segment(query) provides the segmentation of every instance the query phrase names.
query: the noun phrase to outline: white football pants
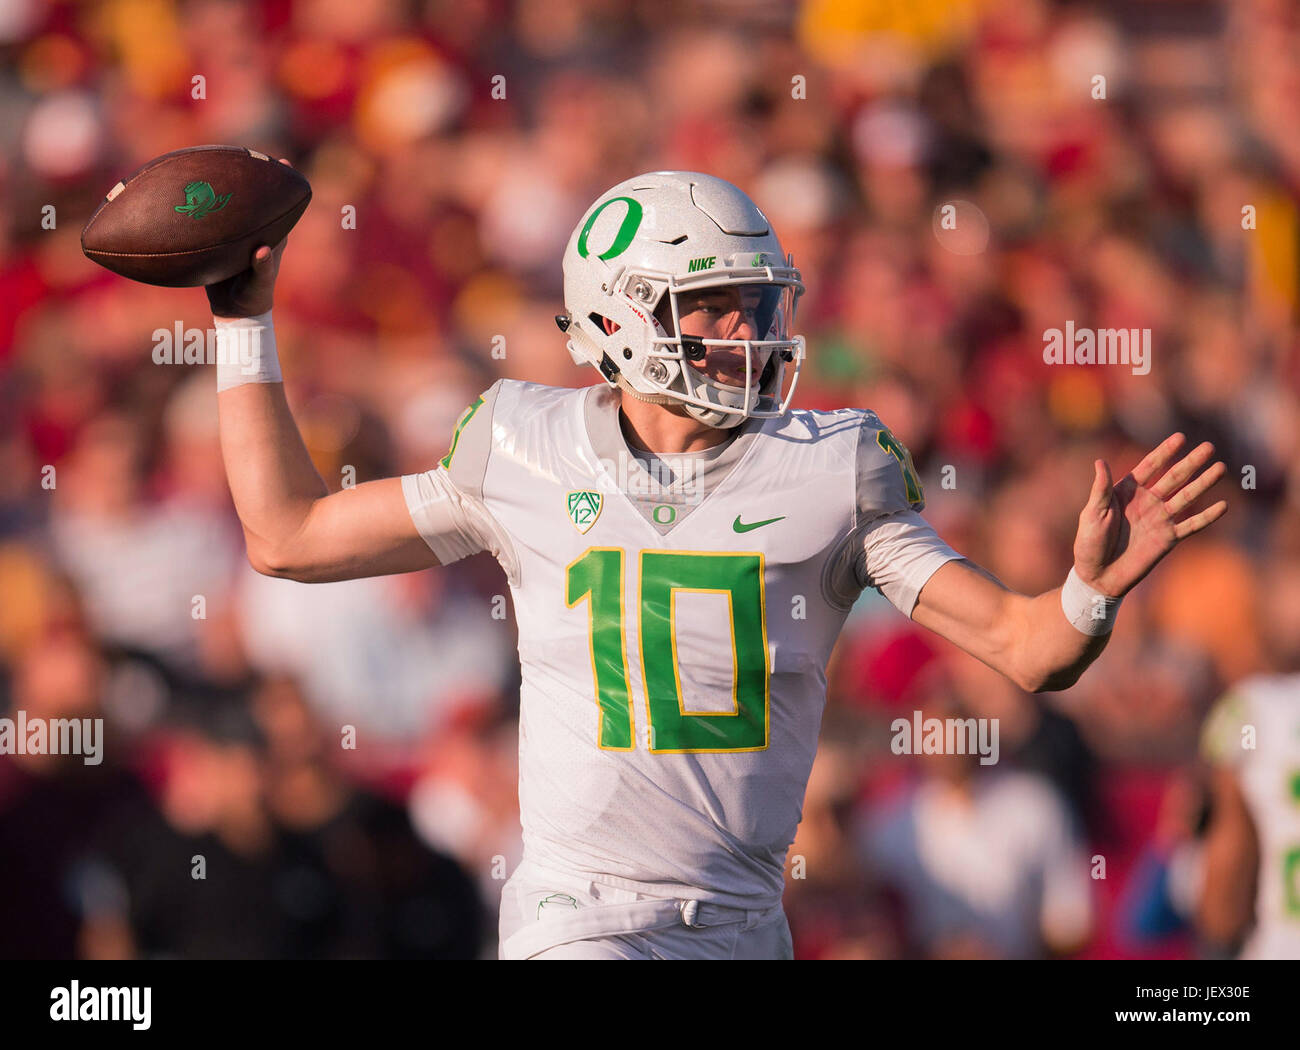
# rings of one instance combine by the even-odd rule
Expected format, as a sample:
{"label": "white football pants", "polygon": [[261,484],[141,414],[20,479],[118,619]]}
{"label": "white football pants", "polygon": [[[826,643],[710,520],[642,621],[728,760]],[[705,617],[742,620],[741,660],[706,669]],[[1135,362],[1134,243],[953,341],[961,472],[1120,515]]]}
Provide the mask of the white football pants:
{"label": "white football pants", "polygon": [[780,905],[763,910],[740,910],[692,900],[656,898],[574,877],[525,860],[502,887],[499,959],[793,959],[790,930]]}

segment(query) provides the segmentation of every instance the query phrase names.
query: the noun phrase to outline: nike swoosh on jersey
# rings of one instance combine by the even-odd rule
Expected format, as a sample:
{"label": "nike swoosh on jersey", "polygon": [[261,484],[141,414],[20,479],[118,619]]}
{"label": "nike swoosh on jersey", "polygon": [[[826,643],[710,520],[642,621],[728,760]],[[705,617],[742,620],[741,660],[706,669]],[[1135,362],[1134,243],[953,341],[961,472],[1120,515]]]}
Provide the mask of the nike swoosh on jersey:
{"label": "nike swoosh on jersey", "polygon": [[739,514],[736,518],[733,524],[733,530],[737,533],[744,533],[784,519],[785,516],[776,517],[756,522],[746,524],[742,524]]}

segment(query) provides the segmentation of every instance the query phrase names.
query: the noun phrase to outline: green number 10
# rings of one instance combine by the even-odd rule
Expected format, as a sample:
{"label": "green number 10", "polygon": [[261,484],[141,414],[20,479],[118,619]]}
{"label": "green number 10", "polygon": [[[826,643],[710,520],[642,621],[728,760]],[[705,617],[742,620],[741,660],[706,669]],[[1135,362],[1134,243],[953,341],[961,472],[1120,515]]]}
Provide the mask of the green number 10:
{"label": "green number 10", "polygon": [[[741,752],[766,749],[769,740],[770,678],[766,638],[763,556],[758,553],[651,551],[639,552],[639,640],[651,753]],[[634,750],[634,725],[625,642],[624,587],[624,551],[619,548],[589,548],[566,569],[566,607],[572,607],[584,599],[589,601],[590,649],[599,710],[598,747],[610,750]],[[725,593],[728,600],[733,662],[732,712],[686,712],[676,649],[675,613],[677,592]]]}

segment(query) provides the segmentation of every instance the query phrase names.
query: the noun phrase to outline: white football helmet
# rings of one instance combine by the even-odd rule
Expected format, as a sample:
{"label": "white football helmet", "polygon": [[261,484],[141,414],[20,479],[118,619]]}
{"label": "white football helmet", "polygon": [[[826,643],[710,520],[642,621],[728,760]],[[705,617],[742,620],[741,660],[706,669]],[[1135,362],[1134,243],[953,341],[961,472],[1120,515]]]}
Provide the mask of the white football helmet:
{"label": "white football helmet", "polygon": [[[589,208],[569,239],[563,259],[565,313],[555,320],[569,338],[568,348],[575,362],[595,366],[608,383],[648,402],[682,405],[691,416],[710,426],[728,429],[751,417],[780,417],[790,404],[805,355],[804,339],[791,333],[797,297],[804,291],[800,273],[785,255],[766,217],[741,190],[720,178],[692,172],[660,171],[631,178],[607,191]],[[760,287],[754,339],[695,338],[682,334],[678,297],[684,293],[739,285]],[[704,360],[711,347],[738,347],[745,353],[745,386],[715,381],[688,362]],[[674,332],[670,336],[654,315],[667,294]],[[787,363],[793,365],[789,390],[782,396]],[[612,334],[605,331],[606,317],[618,326]]]}

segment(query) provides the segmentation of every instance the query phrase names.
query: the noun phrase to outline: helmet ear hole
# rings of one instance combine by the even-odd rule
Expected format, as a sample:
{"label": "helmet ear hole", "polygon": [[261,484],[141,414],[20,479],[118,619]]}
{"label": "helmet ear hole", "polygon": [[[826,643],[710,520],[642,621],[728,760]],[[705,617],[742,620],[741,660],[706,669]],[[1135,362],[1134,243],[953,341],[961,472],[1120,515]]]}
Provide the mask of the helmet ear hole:
{"label": "helmet ear hole", "polygon": [[620,329],[621,325],[609,318],[594,312],[588,315],[589,319],[596,328],[605,334],[612,334]]}

